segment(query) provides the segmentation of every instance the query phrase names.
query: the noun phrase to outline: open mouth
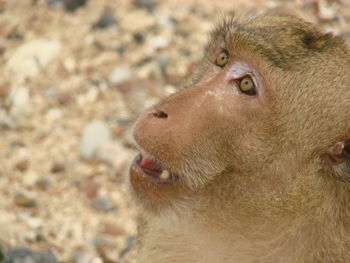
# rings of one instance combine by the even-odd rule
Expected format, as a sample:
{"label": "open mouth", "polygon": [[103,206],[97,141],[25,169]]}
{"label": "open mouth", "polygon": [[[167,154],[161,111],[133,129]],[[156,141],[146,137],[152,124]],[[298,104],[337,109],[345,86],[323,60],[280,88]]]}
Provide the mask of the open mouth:
{"label": "open mouth", "polygon": [[139,173],[139,175],[143,176],[157,183],[173,183],[179,178],[174,174],[165,169],[164,168],[160,162],[154,156],[147,154],[138,154],[135,158],[133,165],[134,169]]}

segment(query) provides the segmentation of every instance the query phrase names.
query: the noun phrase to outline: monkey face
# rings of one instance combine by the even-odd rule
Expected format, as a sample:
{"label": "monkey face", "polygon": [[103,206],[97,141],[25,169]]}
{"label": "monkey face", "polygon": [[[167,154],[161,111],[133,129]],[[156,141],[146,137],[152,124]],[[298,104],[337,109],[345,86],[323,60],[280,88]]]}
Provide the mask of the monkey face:
{"label": "monkey face", "polygon": [[[184,89],[162,100],[144,113],[135,124],[134,137],[141,150],[141,154],[137,156],[130,170],[130,179],[136,194],[142,199],[157,203],[163,203],[190,196],[204,196],[203,192],[215,185],[219,187],[216,193],[205,195],[218,197],[230,193],[226,199],[235,200],[247,193],[247,199],[261,207],[265,196],[269,203],[273,199],[280,203],[285,198],[297,195],[294,190],[315,189],[315,182],[320,182],[320,171],[326,171],[329,167],[320,162],[320,157],[334,143],[348,138],[350,125],[347,120],[350,113],[349,98],[347,90],[349,86],[347,52],[341,40],[328,34],[322,34],[311,25],[296,18],[277,16],[265,16],[240,25],[231,20],[223,23],[213,34],[202,61]],[[337,60],[333,59],[335,50],[341,50]],[[334,68],[338,68],[339,74],[334,74]],[[273,190],[277,195],[270,199]],[[294,194],[286,194],[289,190]],[[311,192],[310,195],[320,196]]]}
{"label": "monkey face", "polygon": [[195,192],[212,181],[214,177],[232,170],[240,170],[248,173],[253,167],[252,162],[261,157],[256,149],[262,147],[266,150],[269,146],[264,144],[258,137],[264,127],[264,117],[267,113],[265,83],[258,70],[249,60],[242,57],[229,58],[227,52],[220,48],[212,57],[213,63],[209,63],[200,80],[194,85],[160,101],[139,118],[134,131],[134,137],[141,149],[141,153],[136,157],[131,168],[131,181],[137,194],[158,201],[171,199]]}

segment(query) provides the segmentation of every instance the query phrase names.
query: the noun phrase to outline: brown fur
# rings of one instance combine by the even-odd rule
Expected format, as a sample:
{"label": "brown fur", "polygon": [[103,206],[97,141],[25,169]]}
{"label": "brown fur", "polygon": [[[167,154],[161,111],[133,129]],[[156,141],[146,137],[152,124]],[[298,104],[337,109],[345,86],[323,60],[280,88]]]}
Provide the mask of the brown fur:
{"label": "brown fur", "polygon": [[[329,34],[324,34],[311,25],[297,18],[286,16],[267,15],[239,23],[233,19],[224,20],[214,31],[201,64],[188,80],[185,88],[176,94],[164,99],[140,117],[135,129],[135,138],[140,147],[160,160],[165,168],[178,176],[179,180],[173,184],[161,185],[146,181],[132,174],[131,181],[140,208],[138,246],[138,263],[185,263],[304,262],[350,262],[350,185],[344,182],[350,173],[348,164],[347,145],[350,135],[350,57],[342,40]],[[263,91],[254,98],[238,93],[235,86],[226,79],[229,68],[236,63],[246,63],[259,81]],[[215,58],[222,48],[228,51],[230,59],[226,67],[222,69],[214,65]],[[153,111],[161,111],[167,113],[167,118],[154,117]]]}

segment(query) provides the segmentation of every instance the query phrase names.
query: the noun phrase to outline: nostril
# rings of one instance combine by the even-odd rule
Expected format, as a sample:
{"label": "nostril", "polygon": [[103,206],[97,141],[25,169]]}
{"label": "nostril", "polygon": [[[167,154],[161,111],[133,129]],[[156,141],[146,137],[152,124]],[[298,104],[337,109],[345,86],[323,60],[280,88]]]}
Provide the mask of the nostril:
{"label": "nostril", "polygon": [[167,118],[168,116],[165,112],[160,110],[157,110],[149,114],[157,118]]}

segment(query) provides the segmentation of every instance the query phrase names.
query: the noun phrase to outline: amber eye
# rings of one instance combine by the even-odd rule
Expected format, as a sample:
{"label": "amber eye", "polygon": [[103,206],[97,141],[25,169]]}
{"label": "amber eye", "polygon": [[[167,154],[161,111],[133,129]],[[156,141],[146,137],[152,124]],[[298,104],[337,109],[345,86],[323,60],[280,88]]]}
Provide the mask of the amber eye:
{"label": "amber eye", "polygon": [[254,82],[251,78],[252,77],[247,76],[239,80],[239,88],[242,93],[249,95],[256,95],[256,88]]}
{"label": "amber eye", "polygon": [[225,52],[221,52],[217,57],[215,62],[217,66],[222,67],[223,67],[227,64],[228,60],[228,54]]}

